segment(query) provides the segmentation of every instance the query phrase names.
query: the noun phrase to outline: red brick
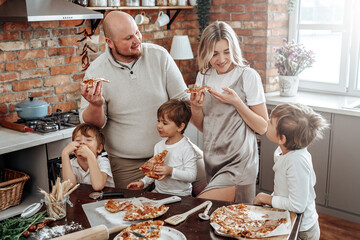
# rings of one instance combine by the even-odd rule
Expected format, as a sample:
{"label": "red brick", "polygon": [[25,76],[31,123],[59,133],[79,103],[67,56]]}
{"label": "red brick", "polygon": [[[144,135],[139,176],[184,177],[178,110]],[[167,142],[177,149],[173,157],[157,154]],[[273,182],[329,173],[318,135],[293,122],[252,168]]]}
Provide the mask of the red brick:
{"label": "red brick", "polygon": [[77,74],[73,74],[72,77],[72,78],[74,82],[81,81],[83,80],[85,73],[75,73]]}
{"label": "red brick", "polygon": [[30,40],[32,38],[33,34],[34,31],[30,30],[31,31],[24,31],[21,33],[22,37],[22,39],[26,40]]}
{"label": "red brick", "polygon": [[281,12],[283,13],[288,11],[287,5],[272,4],[268,4],[268,11],[271,12]]}
{"label": "red brick", "polygon": [[0,62],[7,62],[14,61],[15,59],[15,53],[11,52],[0,52]]}
{"label": "red brick", "polygon": [[80,83],[74,83],[72,84],[64,85],[56,87],[55,89],[55,93],[57,94],[68,93],[78,91],[82,88],[80,88]]}
{"label": "red brick", "polygon": [[51,112],[56,112],[57,109],[59,109],[63,111],[63,112],[67,111],[71,111],[69,110],[77,108],[77,105],[73,102],[68,102],[66,103],[56,104],[52,106],[52,108]]}
{"label": "red brick", "polygon": [[2,25],[2,29],[4,32],[7,31],[21,31],[26,30],[30,27],[29,26],[28,22],[4,22]]}
{"label": "red brick", "polygon": [[76,65],[67,65],[65,66],[57,66],[50,68],[50,71],[51,75],[69,74],[73,73],[74,72],[78,71],[78,66]]}
{"label": "red brick", "polygon": [[83,20],[67,20],[63,21],[60,21],[60,26],[63,27],[75,27],[77,25],[81,24]]}
{"label": "red brick", "polygon": [[54,48],[48,49],[48,54],[50,57],[53,56],[70,55],[73,55],[75,51],[74,47],[65,47],[61,48]]}
{"label": "red brick", "polygon": [[[0,104],[0,114],[3,114],[8,112],[8,108],[6,104]],[[0,88],[1,90],[1,85]]]}
{"label": "red brick", "polygon": [[65,100],[65,96],[63,95],[57,95],[55,96],[45,97],[44,100],[45,101],[51,104],[55,104],[61,102],[63,102]]}
{"label": "red brick", "polygon": [[230,16],[232,16],[232,20],[239,21],[247,20],[251,20],[253,17],[253,15],[249,13],[236,14],[234,13]]}
{"label": "red brick", "polygon": [[52,32],[53,37],[58,37],[70,35],[75,35],[77,33],[77,29],[76,28],[72,28],[60,29],[56,28],[58,29],[53,29]]}
{"label": "red brick", "polygon": [[0,72],[3,72],[5,68],[5,63],[0,63]]}
{"label": "red brick", "polygon": [[65,57],[65,64],[69,64],[80,63],[82,62],[82,56],[68,56],[70,57]]}
{"label": "red brick", "polygon": [[7,63],[5,69],[6,67],[6,71],[21,71],[30,69],[34,69],[36,66],[34,61],[30,60],[25,60],[27,61],[19,61],[15,62]]}
{"label": "red brick", "polygon": [[21,71],[21,74],[20,78],[22,79],[26,79],[40,77],[44,76],[49,75],[49,70],[47,69],[33,69],[35,70]]}
{"label": "red brick", "polygon": [[63,37],[58,39],[59,45],[61,46],[65,46],[78,45],[81,43],[77,41],[83,38],[79,36],[75,36],[73,37]]}
{"label": "red brick", "polygon": [[64,63],[64,58],[62,57],[57,57],[55,58],[50,58],[38,59],[36,63],[37,63],[38,68],[42,68],[54,66],[59,65],[63,65]]}
{"label": "red brick", "polygon": [[268,16],[266,13],[254,13],[253,16],[253,20],[261,20],[266,21]]}
{"label": "red brick", "polygon": [[66,83],[70,83],[70,76],[66,75],[62,75],[58,76],[50,77],[44,79],[44,86],[53,86],[62,85]]}
{"label": "red brick", "polygon": [[45,40],[32,40],[30,41],[31,43],[32,48],[44,48],[55,47],[57,44],[58,43],[51,39],[49,40],[44,39]]}
{"label": "red brick", "polygon": [[31,25],[33,29],[42,29],[57,28],[59,26],[59,22],[57,21],[40,21],[38,22],[31,22]]}
{"label": "red brick", "polygon": [[20,81],[13,83],[13,90],[16,91],[20,91],[27,90],[35,88],[41,88],[42,86],[42,81],[39,79],[34,79],[32,80]]}
{"label": "red brick", "polygon": [[7,93],[5,92],[10,92],[12,89],[12,85],[10,84],[0,84],[0,94]]}
{"label": "red brick", "polygon": [[212,0],[211,5],[227,5],[231,4],[231,1],[233,0]]}
{"label": "red brick", "polygon": [[26,92],[18,92],[16,93],[2,94],[0,99],[0,103],[5,103],[16,102],[21,101],[26,99]]}
{"label": "red brick", "polygon": [[0,33],[0,41],[15,40],[19,40],[20,38],[19,32],[2,32],[4,33]]}
{"label": "red brick", "polygon": [[245,8],[245,12],[251,13],[252,12],[265,12],[267,11],[267,7],[266,4],[255,4],[251,5],[247,5]]}
{"label": "red brick", "polygon": [[244,12],[244,6],[238,5],[228,5],[226,6],[222,6],[222,11],[225,12],[232,13],[230,12],[235,13],[233,12],[238,13]]}
{"label": "red brick", "polygon": [[40,49],[38,50],[28,50],[18,51],[17,54],[17,58],[20,60],[29,59],[42,58],[46,57],[46,50],[44,49]]}
{"label": "red brick", "polygon": [[67,102],[74,101],[80,101],[81,97],[81,95],[77,92],[73,92],[75,93],[70,93],[66,94],[66,100]]}
{"label": "red brick", "polygon": [[0,81],[1,83],[14,81],[19,80],[19,73],[13,72],[9,72],[11,73],[4,73],[0,74]]}
{"label": "red brick", "polygon": [[40,97],[45,96],[52,95],[54,94],[54,90],[53,88],[45,89],[44,88],[34,91],[32,91],[28,93],[29,95],[29,97]]}
{"label": "red brick", "polygon": [[29,42],[27,41],[17,41],[1,42],[0,40],[0,49],[5,52],[8,51],[15,51],[25,49],[29,49]]}
{"label": "red brick", "polygon": [[214,21],[218,20],[221,21],[225,21],[230,20],[230,15],[228,14],[211,14],[209,17],[210,20],[214,20]]}

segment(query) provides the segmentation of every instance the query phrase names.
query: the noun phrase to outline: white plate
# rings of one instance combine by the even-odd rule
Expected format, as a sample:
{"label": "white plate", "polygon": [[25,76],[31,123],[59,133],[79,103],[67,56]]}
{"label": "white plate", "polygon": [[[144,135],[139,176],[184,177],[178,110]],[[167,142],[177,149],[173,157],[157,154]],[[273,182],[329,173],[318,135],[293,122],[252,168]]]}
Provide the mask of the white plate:
{"label": "white plate", "polygon": [[[185,235],[181,232],[173,228],[163,226],[161,230],[161,238],[160,236],[159,240],[186,240],[186,239]],[[116,240],[117,240],[120,234],[120,233],[113,239]]]}

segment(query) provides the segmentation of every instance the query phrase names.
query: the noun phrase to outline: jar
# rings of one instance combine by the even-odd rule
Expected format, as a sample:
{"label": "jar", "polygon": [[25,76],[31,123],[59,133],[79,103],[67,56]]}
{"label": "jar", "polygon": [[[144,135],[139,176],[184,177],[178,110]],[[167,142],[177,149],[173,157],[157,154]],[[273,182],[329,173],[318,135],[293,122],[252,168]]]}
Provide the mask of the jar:
{"label": "jar", "polygon": [[106,7],[107,5],[107,0],[89,0],[89,6],[92,7]]}
{"label": "jar", "polygon": [[75,3],[77,4],[85,7],[88,6],[88,0],[76,0]]}
{"label": "jar", "polygon": [[177,4],[177,0],[168,0],[168,5],[171,6],[176,6]]}
{"label": "jar", "polygon": [[167,6],[167,0],[156,0],[156,6]]}
{"label": "jar", "polygon": [[155,0],[142,0],[142,6],[155,6]]}
{"label": "jar", "polygon": [[187,0],[178,0],[178,6],[187,6]]}
{"label": "jar", "polygon": [[126,0],[126,6],[139,6],[140,4],[140,0]]}
{"label": "jar", "polygon": [[116,7],[120,6],[120,0],[107,0],[107,6],[110,7]]}

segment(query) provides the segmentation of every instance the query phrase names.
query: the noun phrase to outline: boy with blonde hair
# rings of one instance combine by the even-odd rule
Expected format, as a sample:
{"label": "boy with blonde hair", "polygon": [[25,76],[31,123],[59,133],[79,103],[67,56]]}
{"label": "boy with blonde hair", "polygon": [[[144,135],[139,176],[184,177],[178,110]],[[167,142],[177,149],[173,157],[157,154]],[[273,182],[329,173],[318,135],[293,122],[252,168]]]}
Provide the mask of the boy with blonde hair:
{"label": "boy with blonde hair", "polygon": [[311,155],[307,149],[308,145],[314,140],[322,137],[322,132],[328,125],[325,119],[319,114],[314,112],[310,107],[300,104],[281,104],[274,108],[271,114],[266,135],[269,140],[279,145],[274,154],[274,165],[273,169],[275,173],[274,180],[274,191],[272,195],[260,193],[254,198],[254,204],[270,205],[276,208],[284,209],[298,213],[303,213],[303,217],[298,238],[298,239],[317,240],[320,238],[320,231],[315,201],[316,196],[314,188],[316,182],[316,178],[312,163]]}

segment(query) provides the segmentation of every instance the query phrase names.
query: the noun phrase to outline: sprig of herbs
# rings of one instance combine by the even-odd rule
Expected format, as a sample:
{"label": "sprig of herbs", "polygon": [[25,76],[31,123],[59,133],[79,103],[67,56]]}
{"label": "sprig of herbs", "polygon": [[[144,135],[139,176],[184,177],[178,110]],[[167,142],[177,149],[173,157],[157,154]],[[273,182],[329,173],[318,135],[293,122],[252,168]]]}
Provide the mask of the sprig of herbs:
{"label": "sprig of herbs", "polygon": [[22,235],[24,231],[25,231],[32,225],[40,223],[46,220],[46,211],[42,211],[28,218],[16,217],[11,218],[3,220],[0,224],[0,235],[2,240],[12,240],[25,239]]}

